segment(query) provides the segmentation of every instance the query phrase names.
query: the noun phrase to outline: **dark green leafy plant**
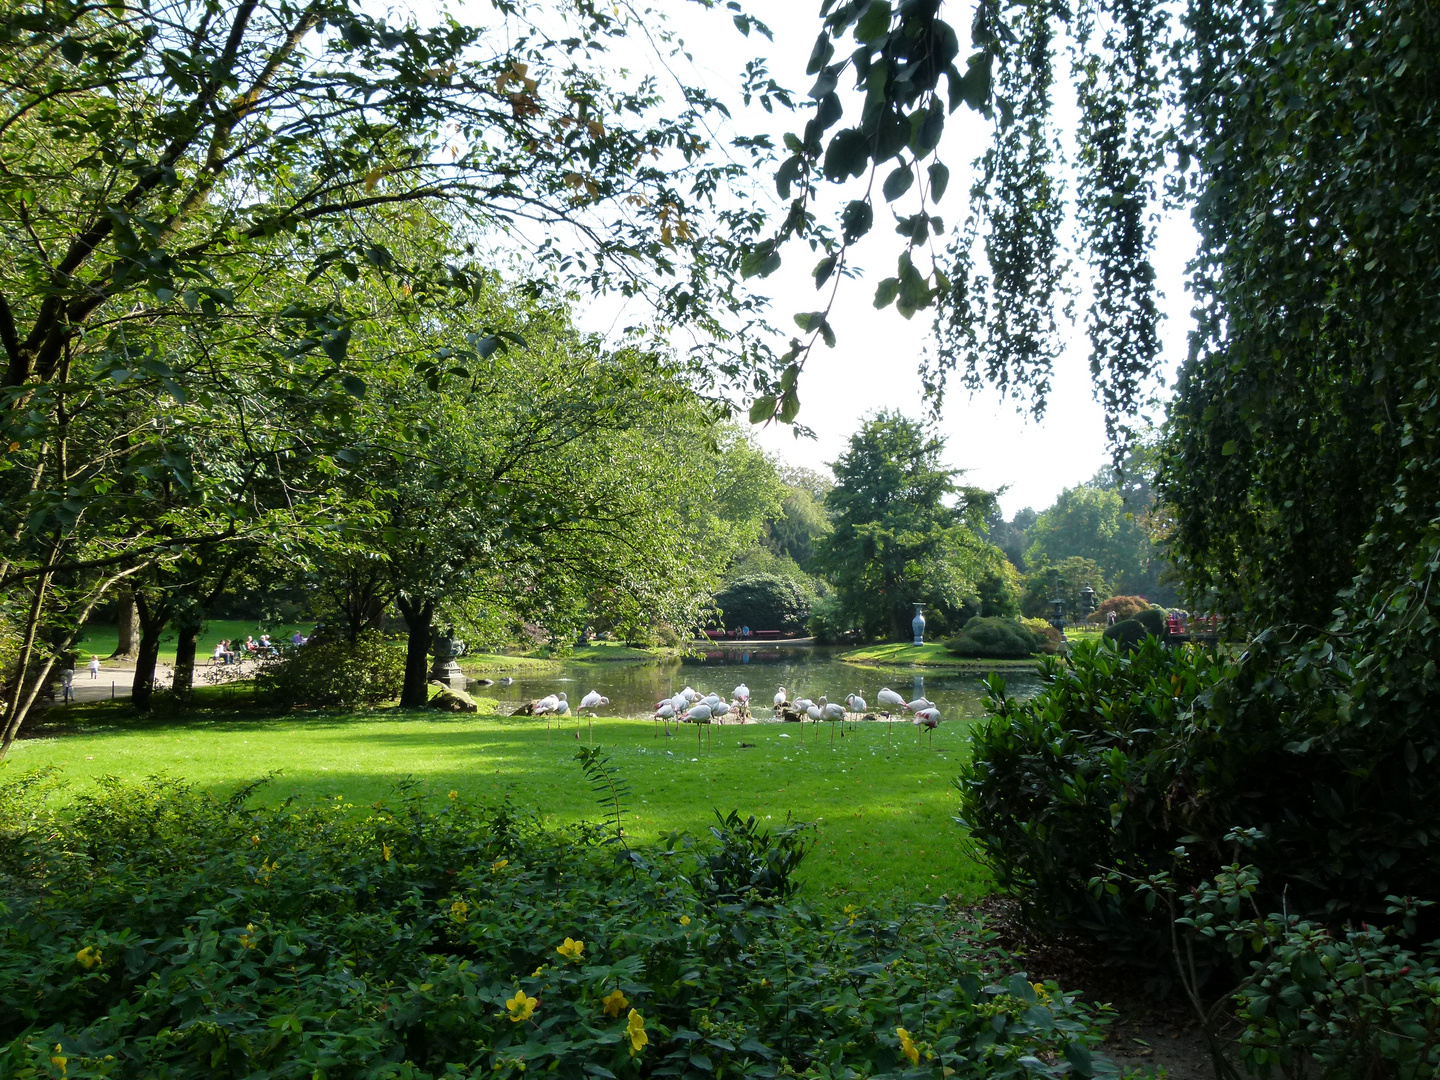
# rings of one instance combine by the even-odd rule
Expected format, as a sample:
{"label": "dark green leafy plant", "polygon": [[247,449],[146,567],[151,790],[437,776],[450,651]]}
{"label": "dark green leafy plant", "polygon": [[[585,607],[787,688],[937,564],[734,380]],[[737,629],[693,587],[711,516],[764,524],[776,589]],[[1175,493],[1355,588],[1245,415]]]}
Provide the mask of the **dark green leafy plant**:
{"label": "dark green leafy plant", "polygon": [[1123,619],[1106,628],[1103,634],[1104,638],[1115,642],[1125,649],[1133,649],[1148,637],[1163,637],[1166,631],[1165,613],[1161,609],[1148,607],[1139,611],[1132,617]]}
{"label": "dark green leafy plant", "polygon": [[297,647],[288,647],[276,658],[264,661],[255,676],[255,692],[258,700],[268,705],[290,708],[299,707],[323,708],[374,705],[395,700],[399,696],[404,677],[405,656],[403,648],[377,631],[365,631],[353,642],[334,638],[321,640]]}
{"label": "dark green leafy plant", "polygon": [[715,597],[715,605],[721,609],[724,627],[731,630],[744,626],[795,633],[802,631],[810,615],[812,598],[799,580],[777,574],[759,573],[728,583]]}
{"label": "dark green leafy plant", "polygon": [[[768,894],[734,877],[717,898],[711,855],[736,868],[773,860],[748,824],[726,820],[715,849],[675,837],[636,860],[616,860],[602,829],[586,826],[551,832],[505,806],[477,807],[457,798],[430,800],[411,789],[363,811],[344,804],[256,806],[248,789],[223,800],[161,780],[133,787],[109,781],[62,815],[32,790],[0,800],[22,811],[0,821],[0,1075],[80,1078],[161,1075],[177,1080],[265,1074],[280,1080],[342,1075],[363,1078],[483,1076],[512,1080],[523,1073],[581,1077],[873,1075],[902,1073],[967,1080],[1114,1075],[1114,1066],[1096,1054],[1098,1013],[1051,984],[983,974],[932,907],[883,917],[856,909],[829,917],[809,910],[782,881]],[[769,850],[793,871],[798,846],[771,838]]]}
{"label": "dark green leafy plant", "polygon": [[966,623],[960,635],[946,642],[946,650],[959,657],[1010,659],[1023,659],[1036,653],[1045,645],[1044,641],[1028,628],[1013,619],[976,617]]}

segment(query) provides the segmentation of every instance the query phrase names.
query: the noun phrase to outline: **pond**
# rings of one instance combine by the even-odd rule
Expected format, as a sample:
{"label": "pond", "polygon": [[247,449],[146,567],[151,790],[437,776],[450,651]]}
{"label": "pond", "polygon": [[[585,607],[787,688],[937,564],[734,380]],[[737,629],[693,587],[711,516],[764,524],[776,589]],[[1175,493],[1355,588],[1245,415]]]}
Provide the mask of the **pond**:
{"label": "pond", "polygon": [[[600,714],[623,717],[650,716],[657,701],[689,685],[703,694],[713,692],[729,698],[734,688],[744,682],[751,690],[753,715],[759,721],[773,721],[772,699],[778,687],[785,686],[790,698],[827,696],[831,701],[843,702],[848,693],[858,693],[875,709],[877,692],[886,685],[909,700],[923,695],[937,704],[946,720],[981,717],[986,693],[981,674],[917,669],[874,669],[838,661],[839,648],[758,644],[743,646],[717,646],[698,657],[646,663],[562,663],[559,671],[518,676],[510,686],[469,684],[471,694],[497,699],[506,713],[528,701],[564,690],[573,707],[588,692],[594,689],[611,700]],[[1012,694],[1021,698],[1032,696],[1042,685],[1035,672],[1014,670],[1003,672]]]}

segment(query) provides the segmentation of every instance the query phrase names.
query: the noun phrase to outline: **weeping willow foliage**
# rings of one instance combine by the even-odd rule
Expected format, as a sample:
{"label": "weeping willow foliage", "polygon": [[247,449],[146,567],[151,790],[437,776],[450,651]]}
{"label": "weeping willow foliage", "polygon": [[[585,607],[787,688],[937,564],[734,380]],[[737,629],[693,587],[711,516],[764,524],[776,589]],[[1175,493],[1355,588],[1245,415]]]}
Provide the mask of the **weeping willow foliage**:
{"label": "weeping willow foliage", "polygon": [[[1070,252],[1080,256],[1094,298],[1085,317],[1096,384],[1117,451],[1132,443],[1133,416],[1156,391],[1158,299],[1152,262],[1157,214],[1167,206],[1189,210],[1202,241],[1188,272],[1196,319],[1167,417],[1158,480],[1167,543],[1195,601],[1263,623],[1353,626],[1375,604],[1413,605],[1407,626],[1432,625],[1440,507],[1436,381],[1440,328],[1436,60],[1440,13],[1419,2],[1368,4],[1352,0],[1190,0],[1178,4],[1145,0],[1037,1],[980,6],[995,62],[993,143],[980,158],[969,221],[947,253],[946,287],[936,298],[938,349],[929,374],[936,387],[952,372],[968,385],[997,384],[1043,409],[1061,336],[1049,315],[1071,298]],[[1062,145],[1051,112],[1057,73],[1067,61],[1080,117],[1073,146]]]}

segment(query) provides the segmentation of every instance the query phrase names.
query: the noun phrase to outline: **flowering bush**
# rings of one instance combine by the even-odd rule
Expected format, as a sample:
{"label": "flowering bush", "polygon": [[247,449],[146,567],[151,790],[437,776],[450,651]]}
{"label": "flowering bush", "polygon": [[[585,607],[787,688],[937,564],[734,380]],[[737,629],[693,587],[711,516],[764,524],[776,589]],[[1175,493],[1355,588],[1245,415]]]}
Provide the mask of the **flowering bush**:
{"label": "flowering bush", "polygon": [[[526,1072],[577,1078],[799,1076],[1054,1077],[1113,1073],[1094,1048],[1098,1016],[1052,985],[987,975],[951,938],[934,908],[826,917],[778,889],[716,890],[717,867],[748,866],[753,854],[712,861],[713,849],[674,835],[657,849],[627,849],[604,826],[548,831],[504,806],[481,808],[455,796],[435,804],[412,791],[364,810],[346,805],[256,807],[250,789],[221,800],[163,780],[132,787],[110,782],[61,813],[33,776],[1,794],[0,886],[0,1075],[87,1077],[487,1077],[505,1080]],[[719,832],[753,849],[763,841],[728,822]],[[794,867],[782,857],[768,868],[787,875]]]}

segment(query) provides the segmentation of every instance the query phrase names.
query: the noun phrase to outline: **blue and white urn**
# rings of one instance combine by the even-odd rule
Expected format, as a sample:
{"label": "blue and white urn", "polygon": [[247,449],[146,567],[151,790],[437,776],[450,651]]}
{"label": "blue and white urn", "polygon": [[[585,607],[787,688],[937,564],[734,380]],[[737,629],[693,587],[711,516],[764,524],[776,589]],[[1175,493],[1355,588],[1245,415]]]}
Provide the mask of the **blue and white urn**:
{"label": "blue and white urn", "polygon": [[917,646],[922,645],[924,632],[926,625],[926,621],[922,614],[923,604],[917,603],[915,605],[916,612],[912,622],[912,628],[914,636],[913,644]]}

